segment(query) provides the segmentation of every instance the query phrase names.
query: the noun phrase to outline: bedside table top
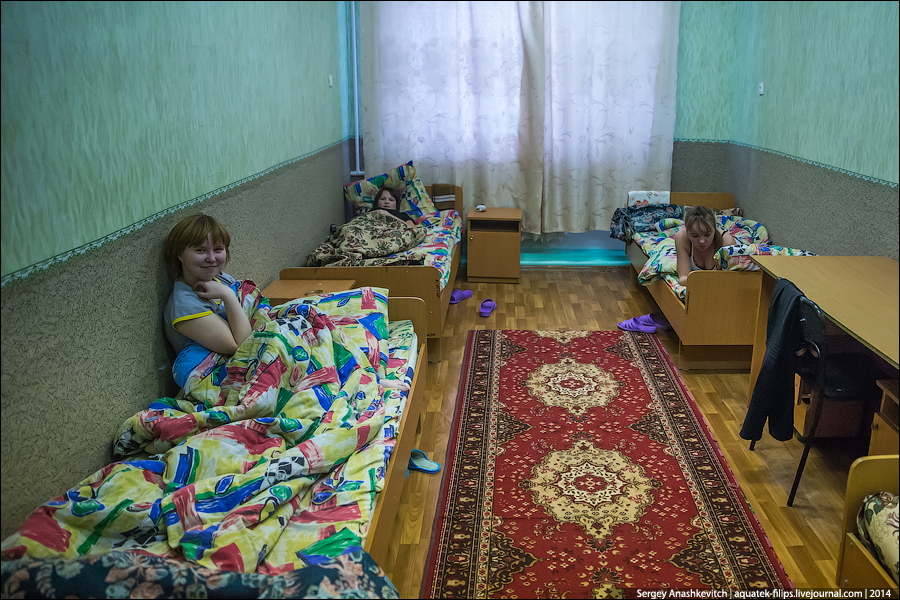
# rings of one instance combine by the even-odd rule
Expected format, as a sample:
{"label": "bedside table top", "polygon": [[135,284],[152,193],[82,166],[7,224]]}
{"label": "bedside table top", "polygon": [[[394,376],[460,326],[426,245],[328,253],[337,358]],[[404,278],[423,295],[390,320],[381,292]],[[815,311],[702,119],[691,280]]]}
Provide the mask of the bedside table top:
{"label": "bedside table top", "polygon": [[467,215],[467,220],[493,220],[518,221],[522,221],[522,210],[518,208],[488,207],[484,212],[478,212],[472,207]]}

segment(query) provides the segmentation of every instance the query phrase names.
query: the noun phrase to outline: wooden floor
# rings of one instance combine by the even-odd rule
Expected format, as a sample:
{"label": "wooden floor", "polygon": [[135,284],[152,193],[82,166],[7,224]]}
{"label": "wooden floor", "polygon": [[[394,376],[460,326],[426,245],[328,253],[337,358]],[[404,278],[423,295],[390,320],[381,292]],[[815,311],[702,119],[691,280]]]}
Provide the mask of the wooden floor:
{"label": "wooden floor", "polygon": [[[847,473],[854,456],[850,445],[838,440],[823,442],[812,450],[792,509],[785,504],[802,449],[800,441],[776,442],[766,432],[753,453],[738,434],[748,406],[749,373],[683,370],[680,374],[703,413],[725,457],[794,585],[799,588],[833,588],[843,497]],[[473,297],[450,307],[444,331],[442,362],[430,364],[424,423],[416,445],[431,458],[444,464],[456,400],[466,335],[472,329],[573,330],[613,330],[620,321],[657,310],[650,293],[637,284],[631,267],[555,268],[523,268],[519,284],[467,284],[462,273],[456,287],[473,290]],[[404,598],[419,597],[438,502],[442,474],[409,473],[397,517],[399,521],[387,564],[383,567]],[[677,338],[672,332],[658,332],[672,359],[677,355]],[[492,298],[498,307],[489,318],[479,317],[478,308],[482,300]]]}

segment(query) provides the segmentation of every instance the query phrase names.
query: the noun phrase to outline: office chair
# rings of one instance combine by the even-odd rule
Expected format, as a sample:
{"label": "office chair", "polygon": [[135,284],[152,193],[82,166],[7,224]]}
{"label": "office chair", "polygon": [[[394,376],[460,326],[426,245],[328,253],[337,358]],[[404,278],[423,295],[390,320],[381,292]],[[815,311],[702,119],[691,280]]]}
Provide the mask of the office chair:
{"label": "office chair", "polygon": [[[825,317],[818,305],[804,296],[800,298],[799,314],[801,335],[804,343],[797,370],[801,378],[801,386],[809,389],[811,393],[810,401],[811,421],[803,452],[786,505],[792,505],[816,432],[825,401],[861,403],[863,413],[873,398],[878,396],[875,374],[870,356],[862,353],[830,353],[826,336]],[[857,436],[864,436],[867,422],[863,417]]]}

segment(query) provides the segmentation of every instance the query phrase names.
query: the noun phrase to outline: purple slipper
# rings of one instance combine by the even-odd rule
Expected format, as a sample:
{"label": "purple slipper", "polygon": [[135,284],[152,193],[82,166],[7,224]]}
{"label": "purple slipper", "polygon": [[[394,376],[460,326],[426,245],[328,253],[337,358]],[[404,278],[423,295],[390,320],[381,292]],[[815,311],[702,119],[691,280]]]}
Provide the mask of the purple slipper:
{"label": "purple slipper", "polygon": [[645,326],[651,326],[661,330],[666,330],[671,329],[670,323],[662,316],[655,313],[650,313],[650,314],[641,316],[636,318],[639,323]]}
{"label": "purple slipper", "polygon": [[491,299],[487,299],[481,303],[480,308],[480,316],[484,317],[488,317],[491,313],[496,307],[496,303]]}
{"label": "purple slipper", "polygon": [[469,290],[465,290],[455,289],[451,295],[450,304],[455,304],[460,302],[465,299],[472,297],[473,292]]}
{"label": "purple slipper", "polygon": [[629,331],[634,331],[648,333],[655,333],[656,329],[657,329],[655,325],[645,325],[638,321],[639,317],[636,317],[616,324],[621,329]]}

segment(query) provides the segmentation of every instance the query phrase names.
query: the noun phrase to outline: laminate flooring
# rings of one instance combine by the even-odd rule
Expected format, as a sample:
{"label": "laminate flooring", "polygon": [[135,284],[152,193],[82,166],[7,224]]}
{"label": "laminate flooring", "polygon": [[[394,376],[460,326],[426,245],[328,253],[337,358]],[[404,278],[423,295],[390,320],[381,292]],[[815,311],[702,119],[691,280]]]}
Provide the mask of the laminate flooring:
{"label": "laminate flooring", "polygon": [[[834,588],[839,542],[839,532],[847,472],[855,456],[852,444],[839,440],[824,440],[813,447],[792,509],[785,505],[802,450],[800,441],[777,442],[765,433],[753,452],[739,434],[748,403],[749,373],[706,370],[679,372],[705,417],[723,453],[792,582],[798,588]],[[571,330],[614,330],[618,321],[658,310],[649,292],[638,284],[631,266],[575,268],[523,268],[519,284],[468,284],[461,273],[456,288],[473,290],[473,297],[451,306],[445,323],[442,362],[429,364],[424,422],[415,445],[443,465],[454,413],[466,336],[472,329]],[[382,566],[405,599],[419,597],[438,503],[442,474],[410,473],[406,481],[387,563]],[[678,351],[678,337],[671,331],[657,333],[674,361]],[[497,303],[497,309],[487,318],[479,317],[479,304],[489,297]]]}

